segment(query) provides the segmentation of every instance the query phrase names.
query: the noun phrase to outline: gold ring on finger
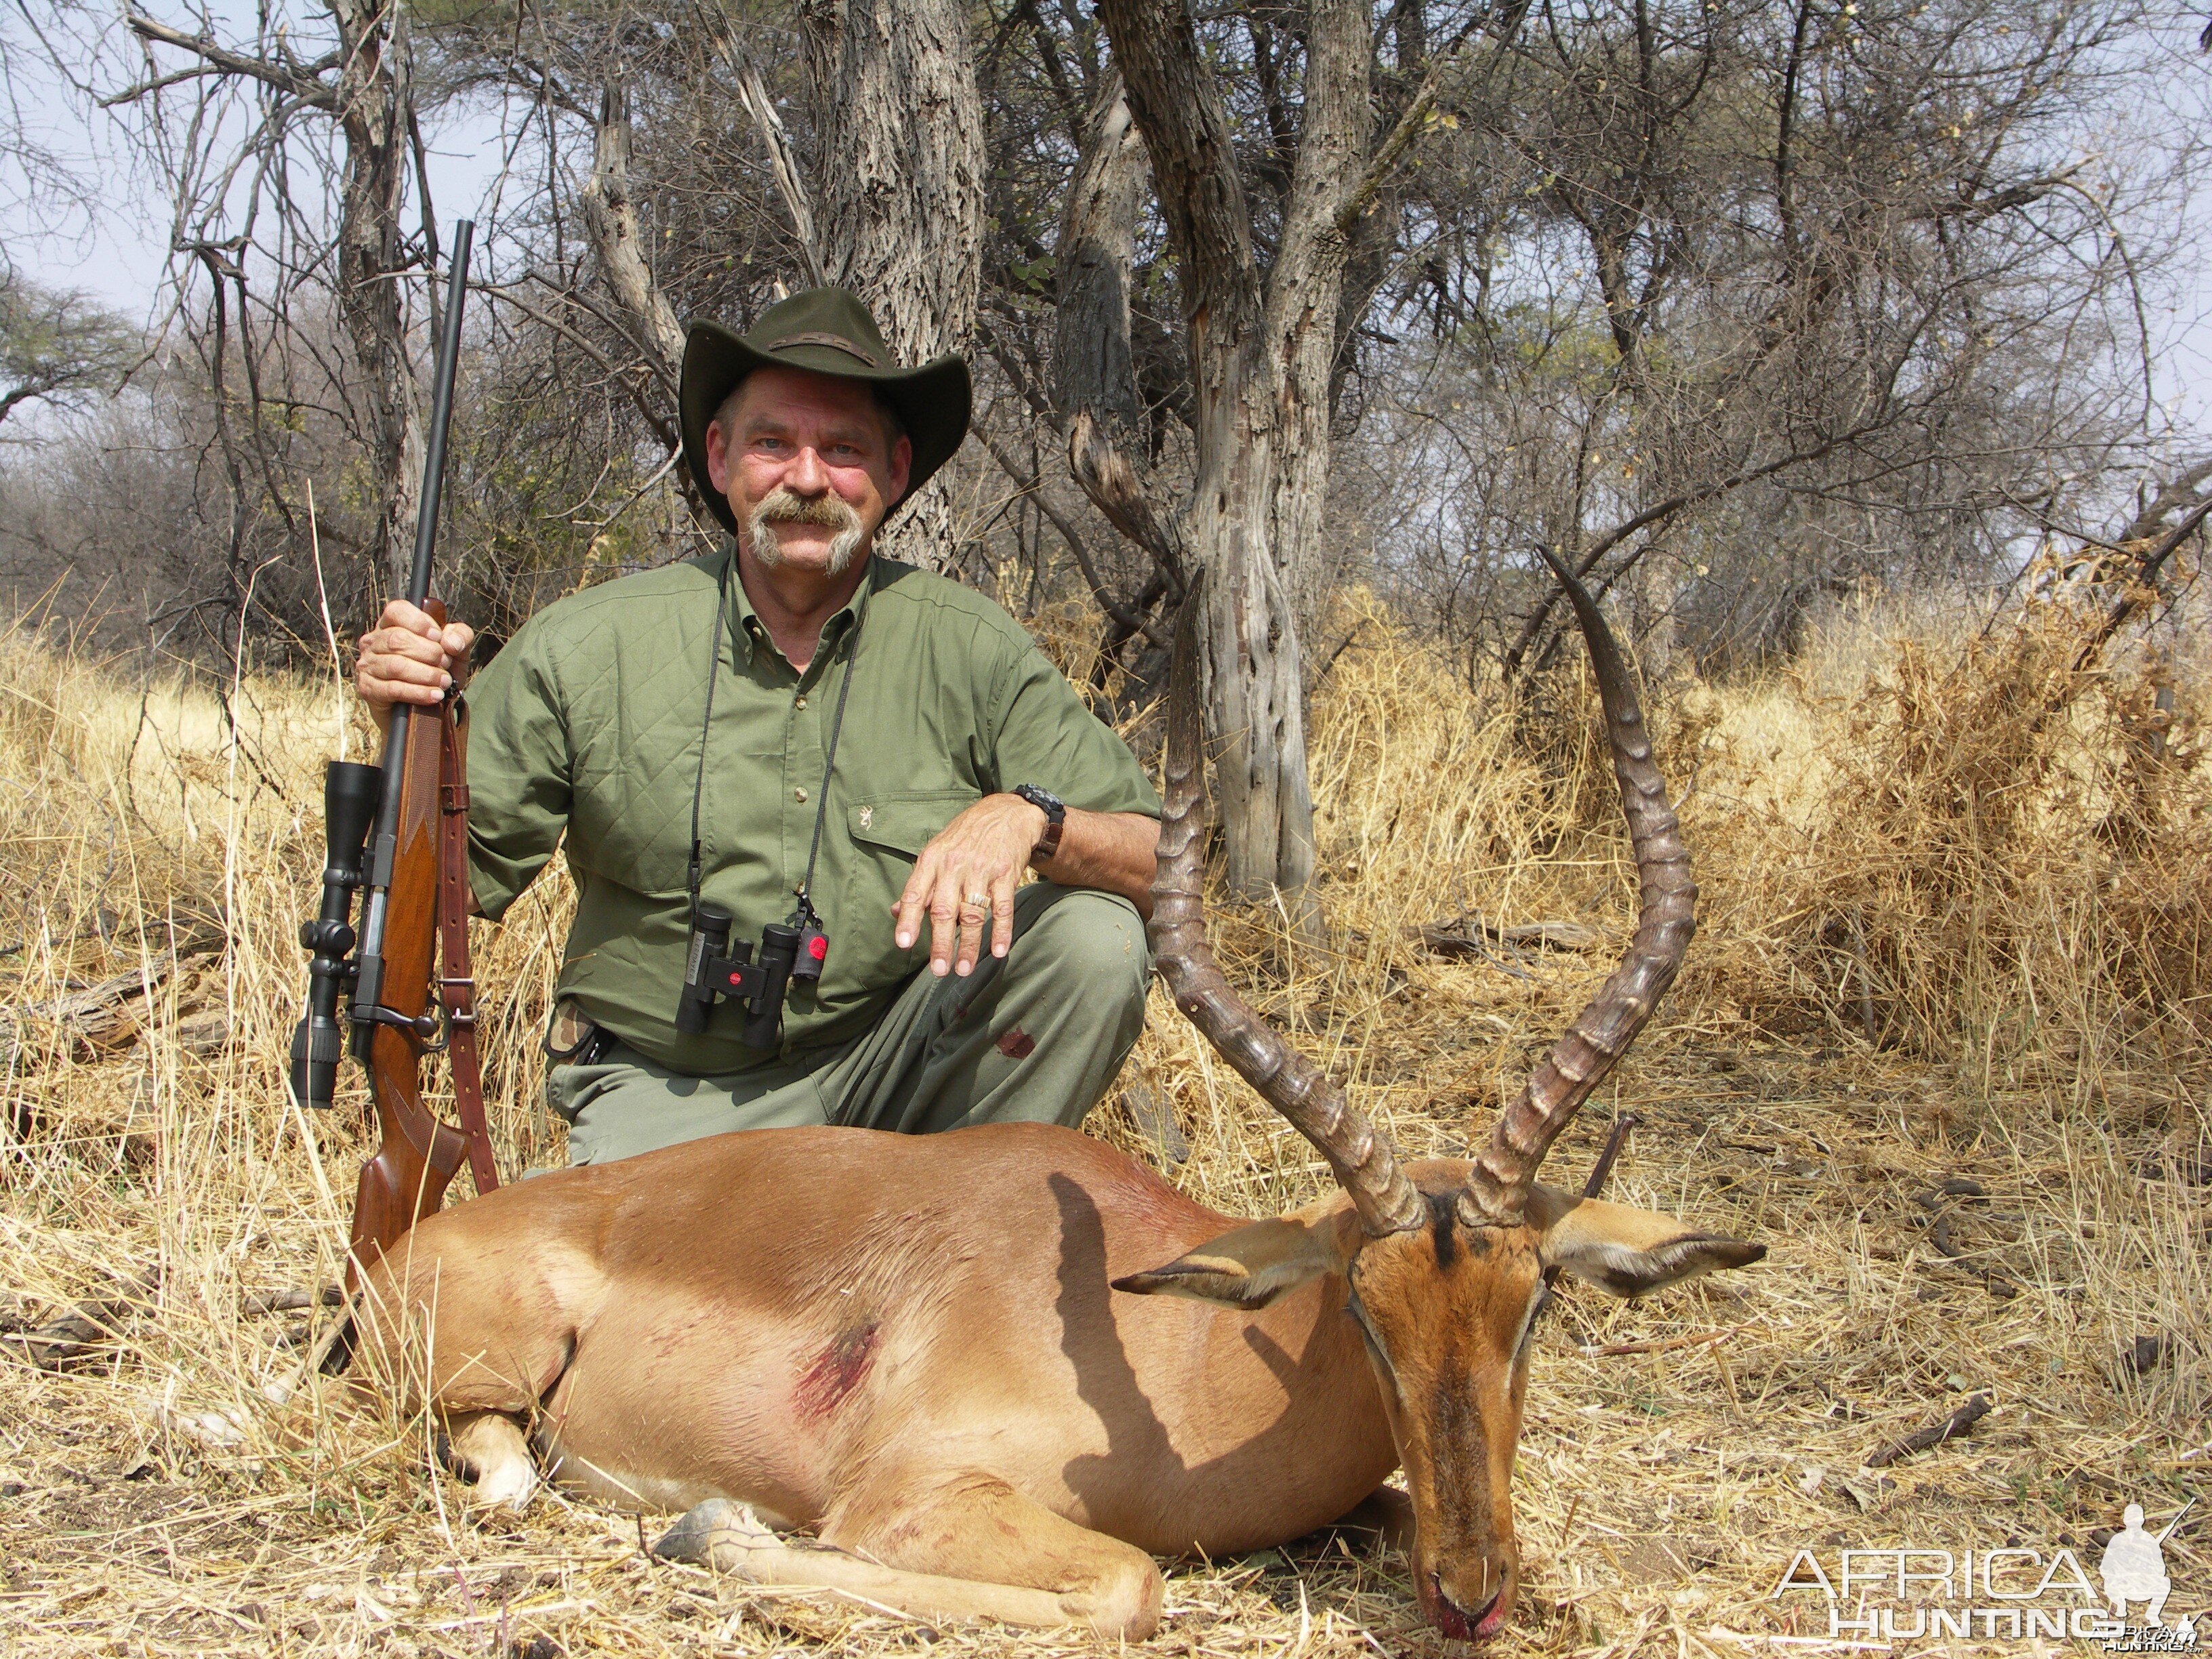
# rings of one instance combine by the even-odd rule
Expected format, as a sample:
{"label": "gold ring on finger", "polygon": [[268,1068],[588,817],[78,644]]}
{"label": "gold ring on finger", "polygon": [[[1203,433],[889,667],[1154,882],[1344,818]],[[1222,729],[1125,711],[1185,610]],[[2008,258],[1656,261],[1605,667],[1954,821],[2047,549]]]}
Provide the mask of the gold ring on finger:
{"label": "gold ring on finger", "polygon": [[986,893],[977,892],[967,895],[963,902],[968,905],[978,908],[988,908],[989,896]]}

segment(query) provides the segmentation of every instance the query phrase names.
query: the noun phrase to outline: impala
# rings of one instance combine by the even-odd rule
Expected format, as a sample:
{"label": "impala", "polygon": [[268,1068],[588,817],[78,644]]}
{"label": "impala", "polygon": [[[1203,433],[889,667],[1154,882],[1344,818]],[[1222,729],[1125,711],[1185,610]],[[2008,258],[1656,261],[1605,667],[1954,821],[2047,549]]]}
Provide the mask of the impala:
{"label": "impala", "polygon": [[1202,774],[1193,617],[1178,629],[1153,933],[1162,970],[1183,1012],[1330,1164],[1338,1190],[1294,1213],[1250,1222],[1208,1211],[1125,1155],[1068,1129],[1009,1124],[916,1138],[828,1127],[744,1133],[521,1182],[426,1220],[367,1274],[362,1346],[385,1379],[416,1378],[481,1502],[521,1503],[545,1470],[615,1504],[688,1512],[659,1547],[765,1582],[828,1585],[924,1618],[982,1617],[1140,1639],[1156,1626],[1164,1586],[1154,1557],[1231,1553],[1281,1543],[1346,1516],[1403,1467],[1413,1526],[1409,1565],[1423,1614],[1449,1637],[1487,1637],[1510,1616],[1519,1573],[1510,1493],[1534,1322],[1553,1268],[1627,1297],[1765,1254],[1661,1214],[1563,1194],[1534,1180],[1546,1152],[1642,1026],[1677,969],[1693,927],[1694,884],[1620,653],[1592,600],[1568,580],[1594,662],[1641,884],[1641,919],[1624,961],[1506,1109],[1474,1158],[1400,1164],[1389,1140],[1235,994],[1211,957],[1201,915]]}

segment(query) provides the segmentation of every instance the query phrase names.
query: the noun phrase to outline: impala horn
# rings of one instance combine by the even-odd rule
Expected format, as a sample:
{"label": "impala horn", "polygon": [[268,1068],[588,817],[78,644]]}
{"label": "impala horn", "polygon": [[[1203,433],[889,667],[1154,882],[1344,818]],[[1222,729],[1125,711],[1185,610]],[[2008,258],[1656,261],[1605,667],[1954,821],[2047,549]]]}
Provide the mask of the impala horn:
{"label": "impala horn", "polygon": [[1171,656],[1164,811],[1149,933],[1162,975],[1180,1009],[1240,1075],[1323,1156],[1353,1203],[1366,1234],[1377,1237],[1424,1225],[1426,1209],[1410,1180],[1399,1167],[1390,1141],[1349,1104],[1340,1089],[1297,1051],[1231,988],[1208,945],[1202,905],[1204,868],[1204,763],[1198,631],[1206,577],[1201,570],[1180,609]]}
{"label": "impala horn", "polygon": [[1605,715],[1608,743],[1626,813],[1641,890],[1638,923],[1624,959],[1498,1117],[1490,1140],[1474,1159],[1458,1202],[1462,1218],[1470,1225],[1518,1226],[1537,1170],[1552,1145],[1589,1095],[1626,1051],[1675,976],[1694,929],[1696,885],[1620,651],[1594,599],[1571,572],[1547,550],[1539,549],[1573,606],[1588,647]]}

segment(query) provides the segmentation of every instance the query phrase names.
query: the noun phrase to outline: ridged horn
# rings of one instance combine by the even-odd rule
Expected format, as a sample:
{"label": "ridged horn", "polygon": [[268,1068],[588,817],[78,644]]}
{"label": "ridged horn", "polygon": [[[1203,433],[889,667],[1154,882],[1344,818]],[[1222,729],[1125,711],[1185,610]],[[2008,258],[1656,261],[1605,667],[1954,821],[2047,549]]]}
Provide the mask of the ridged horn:
{"label": "ridged horn", "polygon": [[1376,1237],[1419,1227],[1426,1219],[1423,1201],[1397,1163],[1390,1141],[1347,1103],[1341,1091],[1259,1017],[1231,988],[1210,951],[1202,908],[1204,864],[1204,771],[1198,633],[1205,579],[1201,571],[1181,606],[1172,648],[1163,818],[1149,933],[1162,975],[1182,1013],[1262,1097],[1322,1153],[1353,1203],[1365,1232]]}
{"label": "ridged horn", "polygon": [[1623,960],[1498,1119],[1489,1142],[1474,1160],[1461,1197],[1462,1217],[1472,1225],[1518,1226],[1538,1168],[1555,1139],[1632,1043],[1677,974],[1693,931],[1697,890],[1663,780],[1654,761],[1643,716],[1617,643],[1590,593],[1549,550],[1540,550],[1572,605],[1589,649],[1606,720],[1608,743],[1628,823],[1640,887],[1639,923]]}

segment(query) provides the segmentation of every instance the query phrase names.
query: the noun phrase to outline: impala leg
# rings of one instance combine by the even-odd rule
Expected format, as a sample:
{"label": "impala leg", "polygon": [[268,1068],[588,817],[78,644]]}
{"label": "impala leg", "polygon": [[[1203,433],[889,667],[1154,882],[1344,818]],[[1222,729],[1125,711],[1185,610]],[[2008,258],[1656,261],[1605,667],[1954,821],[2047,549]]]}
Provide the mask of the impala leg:
{"label": "impala leg", "polygon": [[779,1537],[745,1507],[720,1498],[697,1506],[654,1547],[657,1555],[703,1563],[757,1583],[820,1585],[915,1617],[939,1622],[985,1619],[1030,1628],[1087,1627],[1111,1638],[1143,1639],[1157,1625],[1164,1586],[1152,1559],[1134,1547],[1077,1526],[1025,1499],[995,1478],[975,1476],[916,1488],[879,1492],[860,1504],[840,1504],[819,1540]]}
{"label": "impala leg", "polygon": [[1351,1532],[1370,1534],[1377,1543],[1403,1548],[1412,1545],[1415,1531],[1413,1504],[1407,1493],[1385,1484],[1322,1531],[1326,1532]]}
{"label": "impala leg", "polygon": [[865,1492],[837,1506],[822,1530],[824,1540],[891,1565],[999,1593],[1047,1596],[1055,1610],[1048,1620],[1009,1621],[1089,1627],[1109,1639],[1143,1640],[1152,1633],[1159,1617],[1165,1586],[1152,1558],[1133,1546],[1080,1526],[1025,1498],[1001,1480],[978,1471],[877,1494]]}
{"label": "impala leg", "polygon": [[458,1471],[474,1482],[470,1504],[483,1507],[502,1504],[521,1510],[535,1491],[539,1480],[527,1441],[520,1425],[510,1415],[495,1412],[456,1413],[447,1419],[447,1425],[453,1461]]}

